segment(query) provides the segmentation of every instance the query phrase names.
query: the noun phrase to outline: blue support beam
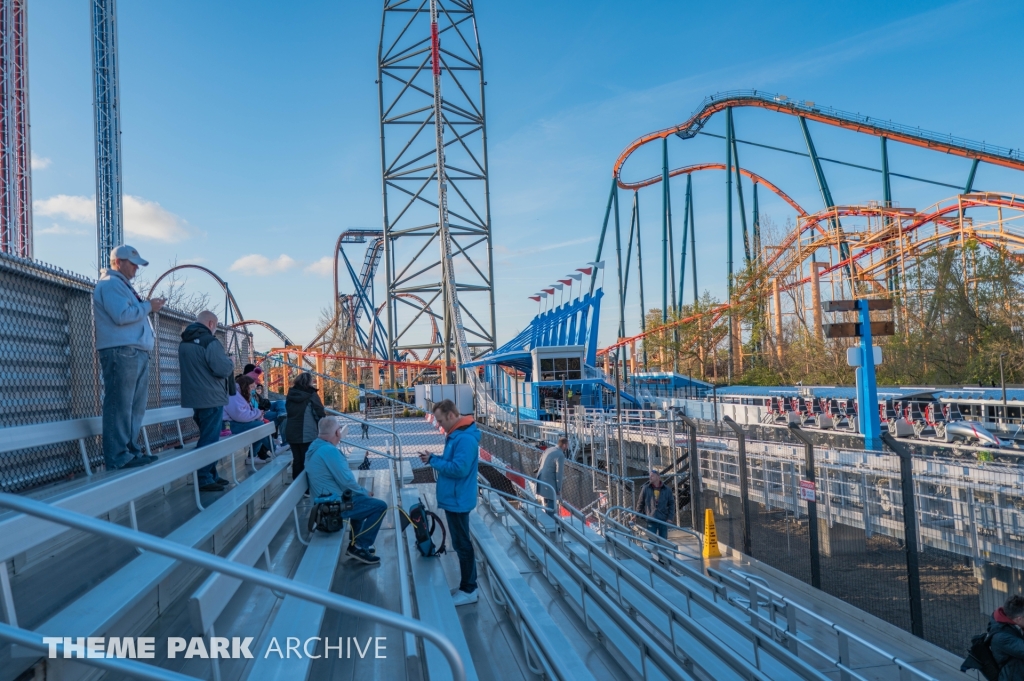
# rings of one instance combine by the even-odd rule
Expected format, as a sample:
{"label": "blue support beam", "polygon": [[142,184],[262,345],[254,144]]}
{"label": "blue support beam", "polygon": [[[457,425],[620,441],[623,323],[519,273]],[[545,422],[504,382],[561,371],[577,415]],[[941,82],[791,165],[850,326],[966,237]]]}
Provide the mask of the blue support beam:
{"label": "blue support beam", "polygon": [[94,113],[98,268],[108,267],[110,250],[124,243],[122,189],[121,142],[116,7],[116,0],[91,0],[91,14],[93,39]]}

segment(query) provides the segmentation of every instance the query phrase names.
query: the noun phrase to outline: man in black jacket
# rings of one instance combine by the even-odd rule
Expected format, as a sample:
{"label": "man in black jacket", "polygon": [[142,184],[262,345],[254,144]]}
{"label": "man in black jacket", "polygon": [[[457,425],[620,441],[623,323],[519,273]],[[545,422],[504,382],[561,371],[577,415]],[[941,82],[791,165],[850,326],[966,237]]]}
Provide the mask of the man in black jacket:
{"label": "man in black jacket", "polygon": [[999,681],[1024,681],[1024,609],[1024,597],[1016,595],[1008,599],[1004,605],[993,613],[992,620],[989,625],[990,647],[996,661],[1001,667]]}
{"label": "man in black jacket", "polygon": [[[233,362],[226,354],[224,348],[214,335],[218,322],[216,315],[208,310],[197,314],[196,322],[189,325],[183,332],[178,354],[181,378],[181,406],[193,409],[195,421],[200,432],[197,448],[218,442],[223,425],[223,407],[227,404],[229,386],[234,370]],[[196,471],[201,491],[223,491],[229,482],[218,475],[216,461]]]}
{"label": "man in black jacket", "polygon": [[659,472],[651,469],[648,482],[642,487],[636,509],[638,513],[657,519],[647,521],[649,531],[667,540],[667,526],[662,522],[656,521],[668,521],[673,514],[674,506],[674,497],[671,489],[663,484]]}

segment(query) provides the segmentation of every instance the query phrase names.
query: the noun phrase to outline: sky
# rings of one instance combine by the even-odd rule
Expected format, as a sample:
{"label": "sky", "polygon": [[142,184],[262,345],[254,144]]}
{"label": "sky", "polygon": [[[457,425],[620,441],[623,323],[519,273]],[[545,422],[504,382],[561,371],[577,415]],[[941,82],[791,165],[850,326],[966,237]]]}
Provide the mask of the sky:
{"label": "sky", "polygon": [[[477,1],[476,16],[485,65],[495,299],[499,345],[528,324],[538,306],[527,297],[595,258],[615,159],[633,138],[686,120],[706,95],[733,89],[755,88],[929,130],[1013,148],[1024,148],[1019,36],[1024,4],[1015,2],[761,2],[701,3],[574,1]],[[245,317],[270,322],[300,344],[312,339],[321,310],[332,305],[331,255],[338,233],[349,228],[379,229],[382,221],[376,64],[381,15],[380,2],[158,1],[122,0],[118,7],[125,238],[152,264],[139,276],[150,282],[174,263],[201,263],[228,281]],[[94,151],[89,6],[85,0],[31,0],[28,6],[31,132],[36,259],[90,276],[96,276]],[[710,172],[693,176],[699,290],[725,296],[725,174]],[[808,159],[740,145],[740,163],[777,184],[811,212],[823,205]],[[660,187],[639,192],[647,308],[661,307]],[[891,170],[962,186],[970,161],[890,143]],[[797,119],[754,109],[735,111],[737,138],[805,151]],[[878,139],[810,123],[818,154],[874,167],[880,165]],[[882,198],[879,174],[826,164],[825,171],[836,204],[862,203]],[[724,141],[702,137],[668,142],[671,166],[724,161]],[[956,190],[893,178],[894,201],[921,209],[955,194]],[[1024,193],[1024,175],[982,164],[974,188]],[[660,150],[651,145],[630,158],[622,174],[628,180],[660,173]],[[193,271],[183,284],[222,307],[223,295],[213,281]],[[796,214],[762,190],[760,212],[782,226]],[[614,341],[619,312],[610,297],[602,307],[601,344]],[[676,244],[682,236],[683,179],[670,185]],[[632,284],[625,309],[627,334],[639,330],[640,303]],[[605,249],[607,290],[615,289],[615,250]],[[621,224],[628,229],[630,192],[620,193]],[[261,350],[280,343],[265,331],[255,331]],[[704,130],[722,135],[725,117],[715,116]],[[692,299],[689,271],[685,296]]]}

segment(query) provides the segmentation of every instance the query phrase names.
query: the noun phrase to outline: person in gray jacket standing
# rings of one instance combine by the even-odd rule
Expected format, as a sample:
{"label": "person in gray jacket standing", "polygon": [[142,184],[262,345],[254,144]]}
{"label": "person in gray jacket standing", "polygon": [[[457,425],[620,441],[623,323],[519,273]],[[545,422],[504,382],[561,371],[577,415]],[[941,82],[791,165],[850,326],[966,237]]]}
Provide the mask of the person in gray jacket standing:
{"label": "person in gray jacket standing", "polygon": [[556,498],[560,495],[563,481],[566,456],[568,449],[568,438],[562,437],[557,442],[557,446],[546,449],[541,457],[536,477],[544,484],[537,484],[537,494],[543,498],[549,515],[554,515]]}
{"label": "person in gray jacket standing", "polygon": [[148,317],[165,306],[164,298],[145,300],[135,292],[130,282],[140,267],[149,265],[132,246],[122,245],[111,250],[109,268],[102,271],[93,293],[95,332],[104,388],[103,411],[103,454],[107,470],[140,466],[155,461],[156,457],[143,455],[136,443],[147,405],[149,356],[154,344],[153,330]]}
{"label": "person in gray jacket standing", "polygon": [[[204,311],[198,314],[195,322],[187,326],[181,336],[178,352],[181,380],[181,406],[193,409],[195,421],[200,431],[196,449],[218,442],[223,425],[223,407],[228,403],[228,393],[233,384],[234,364],[215,335],[218,320],[214,312]],[[222,491],[229,482],[218,475],[216,461],[196,471],[201,491]]]}

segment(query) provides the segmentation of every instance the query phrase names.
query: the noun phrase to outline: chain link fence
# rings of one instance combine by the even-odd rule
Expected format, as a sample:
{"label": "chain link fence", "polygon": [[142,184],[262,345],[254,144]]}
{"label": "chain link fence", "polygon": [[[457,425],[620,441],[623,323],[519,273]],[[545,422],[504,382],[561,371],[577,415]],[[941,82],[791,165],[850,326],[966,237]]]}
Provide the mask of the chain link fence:
{"label": "chain link fence", "polygon": [[[50,266],[0,253],[0,429],[99,416],[102,412],[102,387],[93,326],[92,295],[95,281]],[[67,443],[0,453],[0,491],[17,492],[84,473],[84,466],[77,441]],[[167,308],[151,318],[155,334],[155,348],[151,355],[148,409],[180,404],[180,373],[177,360],[177,349],[182,329],[195,319]],[[251,336],[238,329],[220,328],[217,335],[233,357],[238,371],[250,358]],[[152,448],[177,444],[177,431],[173,424],[146,427]],[[84,442],[91,467],[96,469],[103,465],[100,437],[91,437]],[[198,431],[190,419],[180,422],[186,438],[198,437]]]}
{"label": "chain link fence", "polygon": [[[990,613],[1008,597],[1024,588],[1024,471],[1013,465],[940,457],[813,446],[813,486],[804,446],[746,440],[742,448],[736,438],[701,437],[698,446],[704,506],[714,510],[718,540],[767,564],[954,653],[965,653],[972,636],[985,630]],[[904,504],[904,484],[914,490],[912,503]],[[812,507],[817,526],[816,538],[810,536]],[[747,477],[745,485],[739,472],[745,459]],[[907,523],[906,509],[910,509],[917,522]]]}

